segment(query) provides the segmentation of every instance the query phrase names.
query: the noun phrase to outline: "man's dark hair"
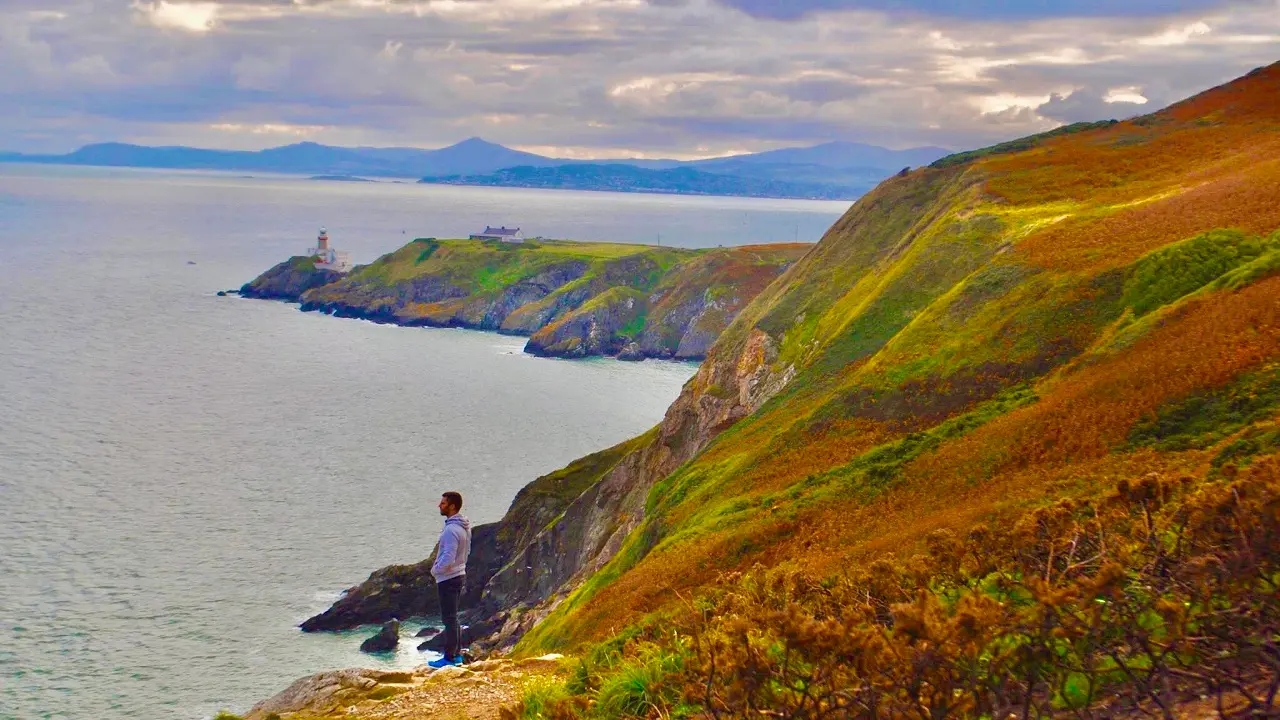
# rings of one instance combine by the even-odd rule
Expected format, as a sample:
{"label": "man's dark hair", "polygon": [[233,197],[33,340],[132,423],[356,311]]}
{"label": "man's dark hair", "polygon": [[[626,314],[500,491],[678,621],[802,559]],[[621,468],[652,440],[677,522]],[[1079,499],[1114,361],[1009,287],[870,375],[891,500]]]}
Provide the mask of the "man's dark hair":
{"label": "man's dark hair", "polygon": [[463,504],[463,500],[461,494],[455,491],[447,491],[442,494],[442,497],[452,505],[459,510],[461,510]]}

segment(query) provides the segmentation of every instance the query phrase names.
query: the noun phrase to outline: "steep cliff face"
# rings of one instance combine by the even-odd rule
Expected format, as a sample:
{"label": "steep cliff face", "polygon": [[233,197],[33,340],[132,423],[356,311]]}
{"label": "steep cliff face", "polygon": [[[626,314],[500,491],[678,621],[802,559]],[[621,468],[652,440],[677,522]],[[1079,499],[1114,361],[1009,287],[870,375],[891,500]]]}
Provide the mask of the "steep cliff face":
{"label": "steep cliff face", "polygon": [[637,339],[639,353],[646,356],[696,360],[705,357],[712,344],[743,308],[777,278],[781,270],[798,260],[812,248],[808,244],[748,246],[715,250],[682,267],[667,279],[649,315],[651,319]]}
{"label": "steep cliff face", "polygon": [[643,324],[648,308],[648,299],[642,291],[631,288],[615,287],[599,295],[534,333],[527,344],[526,351],[539,355],[563,357],[583,357],[595,355],[617,355],[637,327]]}
{"label": "steep cliff face", "polygon": [[301,257],[282,264],[247,285],[249,296],[299,300],[303,310],[410,326],[462,327],[534,336],[525,350],[542,355],[568,357],[623,354],[628,359],[661,358],[698,358],[751,297],[812,246],[784,245],[712,250],[686,250],[632,245],[538,241],[515,245],[493,242],[420,239],[344,276],[304,269]]}
{"label": "steep cliff face", "polygon": [[315,259],[311,257],[295,256],[274,266],[257,278],[241,287],[239,294],[244,297],[298,302],[306,291],[336,282],[343,277],[341,273],[329,270],[320,270],[315,267]]}

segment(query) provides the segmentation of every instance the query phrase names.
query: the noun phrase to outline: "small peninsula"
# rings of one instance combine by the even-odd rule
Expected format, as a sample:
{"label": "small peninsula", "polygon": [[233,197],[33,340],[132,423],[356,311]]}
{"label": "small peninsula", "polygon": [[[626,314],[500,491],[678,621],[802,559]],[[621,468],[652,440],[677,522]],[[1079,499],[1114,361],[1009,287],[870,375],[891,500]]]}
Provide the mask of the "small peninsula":
{"label": "small peninsula", "polygon": [[741,309],[813,246],[796,243],[705,249],[687,249],[631,244],[538,239],[518,243],[484,240],[420,238],[346,274],[317,267],[313,256],[295,256],[278,264],[241,288],[242,297],[299,302],[302,310],[405,326],[462,327],[530,337],[524,351],[550,357],[616,356],[627,361],[649,358],[700,360]]}

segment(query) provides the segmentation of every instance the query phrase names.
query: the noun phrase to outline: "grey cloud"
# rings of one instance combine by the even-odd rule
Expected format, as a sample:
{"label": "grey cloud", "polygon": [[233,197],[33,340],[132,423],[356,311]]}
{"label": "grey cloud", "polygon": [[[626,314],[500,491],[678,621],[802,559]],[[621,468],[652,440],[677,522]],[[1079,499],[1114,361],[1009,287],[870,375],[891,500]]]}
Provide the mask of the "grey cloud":
{"label": "grey cloud", "polygon": [[1066,96],[1053,94],[1048,102],[1038,106],[1035,110],[1039,115],[1065,123],[1083,122],[1110,119],[1126,119],[1153,110],[1149,103],[1143,104],[1131,102],[1106,102],[1102,93],[1089,89],[1074,91]]}
{"label": "grey cloud", "polygon": [[1014,19],[1079,16],[1126,16],[1161,15],[1177,11],[1202,9],[1221,4],[1221,0],[1129,0],[1122,4],[1106,0],[1077,0],[1071,3],[1052,3],[1010,0],[721,0],[726,5],[758,17],[783,20],[793,20],[814,12],[838,10],[874,10],[922,15],[998,19]]}
{"label": "grey cloud", "polygon": [[785,86],[785,91],[790,98],[801,101],[815,103],[821,103],[838,100],[845,100],[865,96],[872,92],[871,88],[845,81],[833,80],[802,80]]}
{"label": "grey cloud", "polygon": [[[1136,40],[1202,20],[1195,13],[1131,19],[1081,18],[1000,22],[897,17],[859,11],[782,23],[760,20],[703,0],[628,5],[604,2],[545,11],[532,4],[495,0],[431,10],[431,4],[376,6],[340,0],[312,0],[304,8],[283,0],[225,0],[217,28],[200,34],[153,26],[121,0],[67,2],[65,19],[34,18],[31,4],[0,2],[0,150],[39,135],[56,150],[93,139],[130,139],[163,135],[187,142],[284,143],[295,137],[233,138],[212,125],[282,123],[327,128],[309,139],[434,147],[474,134],[510,144],[638,149],[652,154],[720,151],[844,139],[892,145],[937,144],[962,148],[1035,132],[1090,112],[1125,109],[1099,102],[1111,88],[1137,86],[1151,101],[1144,111],[1238,75],[1277,51],[1277,44],[1222,41],[1229,34],[1280,34],[1280,4],[1245,6],[1205,17],[1214,34],[1188,45],[1143,45]],[[982,113],[980,98],[1001,95],[1049,99]],[[51,130],[50,116],[66,120]]]}

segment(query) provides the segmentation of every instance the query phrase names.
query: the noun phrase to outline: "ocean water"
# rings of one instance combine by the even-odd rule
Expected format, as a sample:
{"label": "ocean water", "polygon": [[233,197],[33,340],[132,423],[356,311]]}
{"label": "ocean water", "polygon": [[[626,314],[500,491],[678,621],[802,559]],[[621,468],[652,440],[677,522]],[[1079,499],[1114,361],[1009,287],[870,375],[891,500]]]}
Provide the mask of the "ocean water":
{"label": "ocean water", "polygon": [[530,235],[666,243],[690,246],[815,239],[846,207],[841,203],[703,198],[327,182],[290,178],[0,164],[0,719],[57,718],[206,718],[222,708],[239,712],[305,674],[347,666],[412,667],[427,659],[406,642],[393,657],[364,656],[356,648],[367,632],[303,635],[295,626],[382,565],[418,561],[428,554],[441,523],[435,505],[443,489],[460,490],[473,522],[498,520],[522,484],[573,459],[633,436],[656,423],[695,368],[687,363],[546,360],[523,355],[521,339],[468,331],[396,328],[299,312],[288,304],[215,296],[309,245],[319,224],[327,224],[336,245],[364,263],[417,235],[458,236],[488,224],[522,225]]}

